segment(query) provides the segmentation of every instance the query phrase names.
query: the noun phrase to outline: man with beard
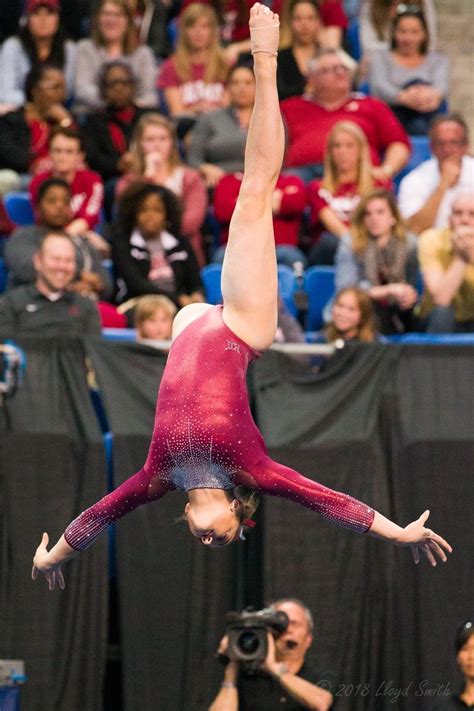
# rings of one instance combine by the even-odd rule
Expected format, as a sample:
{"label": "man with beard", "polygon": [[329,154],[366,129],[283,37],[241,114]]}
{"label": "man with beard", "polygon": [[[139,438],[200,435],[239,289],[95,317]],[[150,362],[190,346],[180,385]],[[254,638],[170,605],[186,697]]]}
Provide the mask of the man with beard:
{"label": "man with beard", "polygon": [[[334,696],[326,689],[317,685],[319,681],[325,680],[325,685],[332,685],[327,672],[323,675],[305,660],[306,654],[313,641],[313,620],[310,610],[299,600],[292,598],[283,598],[271,604],[274,609],[285,612],[289,620],[288,626],[284,633],[276,639],[268,632],[268,655],[257,672],[250,674],[239,668],[239,662],[229,661],[226,667],[221,688],[208,711],[275,711],[280,708],[290,711],[299,711],[305,709],[324,711],[331,708]],[[218,651],[225,655],[227,648],[227,637],[223,637]]]}

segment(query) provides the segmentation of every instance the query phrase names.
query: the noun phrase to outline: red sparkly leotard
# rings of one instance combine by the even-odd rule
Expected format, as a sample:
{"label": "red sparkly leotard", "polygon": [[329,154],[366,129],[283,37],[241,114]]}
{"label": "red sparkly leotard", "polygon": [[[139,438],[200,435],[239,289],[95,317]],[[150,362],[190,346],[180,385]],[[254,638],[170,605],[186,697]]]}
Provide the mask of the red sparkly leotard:
{"label": "red sparkly leotard", "polygon": [[338,524],[358,532],[364,532],[372,525],[374,509],[347,495],[327,488],[274,461],[268,456],[263,439],[251,415],[246,384],[246,373],[249,363],[260,355],[233,333],[223,321],[221,305],[210,308],[182,331],[172,345],[159,390],[153,435],[147,459],[143,468],[111,493],[82,513],[69,525],[64,534],[69,545],[78,550],[84,550],[113,522],[138,506],[159,498],[172,489],[218,488],[231,489],[241,484],[253,487],[260,492],[287,498],[315,511]]}

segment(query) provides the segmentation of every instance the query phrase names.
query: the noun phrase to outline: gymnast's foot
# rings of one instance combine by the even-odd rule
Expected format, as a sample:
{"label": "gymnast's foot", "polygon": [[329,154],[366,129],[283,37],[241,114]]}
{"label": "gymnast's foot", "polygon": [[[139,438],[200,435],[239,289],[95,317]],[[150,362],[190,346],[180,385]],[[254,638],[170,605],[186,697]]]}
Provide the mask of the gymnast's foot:
{"label": "gymnast's foot", "polygon": [[251,51],[253,55],[261,52],[276,56],[278,52],[279,38],[279,17],[267,7],[259,3],[255,3],[251,9],[249,25],[251,38]]}

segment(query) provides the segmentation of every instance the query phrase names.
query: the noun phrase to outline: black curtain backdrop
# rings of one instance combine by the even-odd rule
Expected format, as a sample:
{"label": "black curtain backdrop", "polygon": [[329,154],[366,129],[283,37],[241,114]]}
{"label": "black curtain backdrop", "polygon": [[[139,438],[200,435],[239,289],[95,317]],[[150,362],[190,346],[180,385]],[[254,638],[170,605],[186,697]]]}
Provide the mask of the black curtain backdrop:
{"label": "black curtain backdrop", "polygon": [[87,388],[83,348],[80,341],[27,340],[19,342],[27,354],[26,378],[14,397],[3,403],[0,464],[1,571],[0,578],[0,658],[25,659],[28,680],[21,692],[22,709],[30,711],[100,711],[106,646],[108,568],[106,540],[102,540],[91,552],[65,568],[66,590],[49,592],[44,578],[33,583],[30,578],[32,558],[44,530],[48,532],[52,543],[56,541],[69,521],[83,509],[104,494],[106,485],[104,455],[101,438]]}
{"label": "black curtain backdrop", "polygon": [[[190,536],[185,523],[175,521],[183,513],[186,497],[178,492],[171,492],[161,500],[141,508],[120,522],[116,529],[117,562],[121,616],[125,709],[129,711],[169,711],[206,709],[212,692],[219,686],[222,670],[215,660],[215,654],[222,631],[225,612],[239,604],[235,601],[241,587],[236,575],[241,567],[239,546],[213,551],[212,555]],[[114,433],[114,456],[115,486],[141,468],[145,461],[153,427],[157,390],[166,359],[154,349],[134,344],[95,341],[89,344],[89,350],[101,390],[111,429]]]}
{"label": "black curtain backdrop", "polygon": [[[256,417],[273,457],[316,480],[360,498],[403,525],[431,508],[430,525],[450,541],[456,550],[446,566],[413,565],[409,551],[332,526],[313,513],[284,500],[267,497],[257,513],[259,524],[246,543],[213,552],[201,547],[175,519],[182,513],[186,497],[176,491],[121,520],[116,527],[116,540],[125,700],[124,711],[205,711],[219,688],[223,670],[213,657],[224,628],[225,612],[249,603],[257,606],[283,595],[301,597],[314,612],[316,629],[311,656],[325,677],[335,672],[336,709],[356,711],[435,709],[446,688],[455,689],[456,675],[452,642],[454,629],[471,615],[474,598],[472,540],[474,381],[472,347],[350,346],[332,358],[324,372],[314,375],[283,356],[269,352],[250,371]],[[1,545],[0,620],[0,657],[26,658],[29,679],[22,694],[27,711],[100,710],[100,692],[104,668],[108,586],[105,538],[65,568],[66,593],[49,593],[43,581],[28,581],[32,554],[43,529],[56,539],[70,519],[105,492],[105,466],[101,439],[89,399],[81,342],[25,341],[29,367],[24,385],[2,409],[3,439],[0,480]],[[115,485],[143,466],[152,432],[156,394],[165,363],[164,355],[144,346],[91,339],[83,344],[94,365],[114,439]]]}
{"label": "black curtain backdrop", "polygon": [[474,594],[474,560],[471,546],[474,444],[472,431],[474,379],[472,349],[460,347],[352,347],[335,356],[324,373],[312,376],[298,370],[284,357],[269,353],[254,368],[258,421],[272,456],[321,482],[359,497],[404,526],[428,508],[432,511],[428,524],[445,536],[456,550],[446,566],[441,564],[434,570],[424,561],[416,568],[409,551],[332,527],[296,505],[267,497],[264,506],[264,588],[267,599],[290,594],[302,598],[315,613],[316,636],[311,655],[321,669],[334,669],[338,682],[332,687],[337,696],[336,708],[353,711],[398,708],[408,711],[437,708],[446,690],[454,690],[456,678],[452,633],[462,621],[472,617]]}

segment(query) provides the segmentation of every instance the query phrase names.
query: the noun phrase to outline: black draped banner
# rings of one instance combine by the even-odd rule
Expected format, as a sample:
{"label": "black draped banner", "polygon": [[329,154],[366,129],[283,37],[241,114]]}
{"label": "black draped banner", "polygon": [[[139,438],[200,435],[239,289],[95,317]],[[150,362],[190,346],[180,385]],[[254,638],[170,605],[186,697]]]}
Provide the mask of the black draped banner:
{"label": "black draped banner", "polygon": [[35,340],[20,342],[27,354],[26,378],[14,397],[3,403],[0,466],[1,569],[0,580],[0,658],[25,660],[28,680],[21,692],[23,709],[30,711],[79,711],[100,709],[105,664],[108,578],[106,540],[102,540],[89,553],[65,568],[66,590],[49,592],[44,578],[33,583],[30,577],[33,554],[44,530],[48,532],[51,542],[55,542],[69,521],[83,509],[104,494],[106,489],[105,462],[101,436],[88,392],[83,348],[80,341]]}
{"label": "black draped banner", "polygon": [[456,680],[453,644],[454,629],[471,616],[474,597],[474,558],[471,544],[474,446],[474,377],[472,349],[459,347],[378,346],[367,348],[354,346],[335,356],[324,373],[311,376],[294,368],[281,356],[270,353],[254,369],[258,421],[272,456],[329,486],[359,497],[404,526],[429,508],[432,512],[428,524],[443,534],[456,549],[448,564],[432,569],[425,560],[415,568],[409,551],[342,531],[319,520],[311,513],[279,499],[265,499],[264,589],[268,599],[291,593],[306,601],[315,614],[316,637],[312,653],[320,668],[334,668],[338,682],[331,687],[337,696],[337,708],[350,711],[397,708],[407,710],[436,708]]}
{"label": "black draped banner", "polygon": [[[224,627],[225,612],[245,603],[257,606],[283,595],[301,597],[315,613],[315,639],[311,654],[319,669],[335,671],[336,709],[356,711],[432,709],[457,681],[452,644],[454,628],[471,615],[474,596],[472,539],[474,373],[471,347],[374,346],[348,347],[334,357],[323,372],[314,375],[283,356],[268,352],[250,371],[256,417],[273,457],[310,477],[360,498],[403,525],[431,508],[430,524],[452,543],[455,550],[447,565],[414,567],[409,551],[332,526],[311,512],[285,500],[265,498],[258,513],[259,525],[247,543],[209,552],[188,535],[185,524],[176,521],[184,508],[185,496],[175,492],[129,515],[115,527],[124,685],[124,711],[205,711],[218,689],[223,670],[213,656]],[[26,659],[29,678],[22,694],[27,711],[102,710],[100,694],[104,673],[108,583],[105,538],[66,568],[66,593],[48,593],[44,581],[28,582],[31,557],[43,529],[54,539],[71,518],[105,492],[104,452],[86,384],[83,347],[94,365],[114,440],[115,485],[143,466],[153,426],[156,395],[166,356],[139,344],[112,343],[94,339],[86,342],[25,341],[29,367],[24,385],[4,407],[0,483],[1,544],[0,621],[0,657]]]}

